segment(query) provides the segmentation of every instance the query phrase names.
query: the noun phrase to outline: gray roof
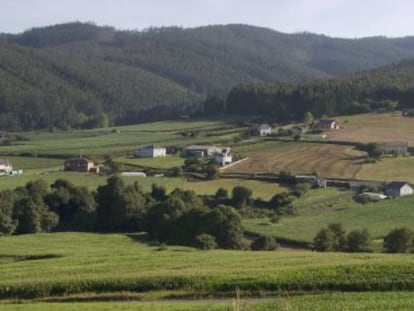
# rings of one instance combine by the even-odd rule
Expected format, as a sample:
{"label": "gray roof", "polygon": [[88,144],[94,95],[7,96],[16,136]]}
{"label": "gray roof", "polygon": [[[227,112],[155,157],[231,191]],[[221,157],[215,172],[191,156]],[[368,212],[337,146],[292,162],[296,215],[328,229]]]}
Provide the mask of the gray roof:
{"label": "gray roof", "polygon": [[403,186],[408,185],[410,186],[411,185],[407,182],[401,181],[394,181],[392,182],[387,184],[386,187],[388,189],[393,189],[398,190],[402,188]]}
{"label": "gray roof", "polygon": [[262,124],[258,127],[261,129],[271,129],[271,126],[268,124]]}
{"label": "gray roof", "polygon": [[191,145],[187,147],[184,148],[187,150],[197,150],[204,149],[217,148],[216,146],[208,145]]}
{"label": "gray roof", "polygon": [[337,121],[334,119],[320,119],[318,123],[324,125],[329,125]]}
{"label": "gray roof", "polygon": [[151,145],[146,146],[142,148],[141,147],[141,151],[143,149],[158,149],[162,148],[164,149],[166,148],[156,144],[151,144]]}

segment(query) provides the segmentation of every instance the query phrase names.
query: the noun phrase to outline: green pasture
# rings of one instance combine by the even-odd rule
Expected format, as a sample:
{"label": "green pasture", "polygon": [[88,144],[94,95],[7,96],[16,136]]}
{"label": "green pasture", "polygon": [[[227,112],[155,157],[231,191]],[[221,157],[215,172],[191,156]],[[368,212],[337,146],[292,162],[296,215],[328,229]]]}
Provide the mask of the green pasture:
{"label": "green pasture", "polygon": [[144,292],[159,290],[184,290],[190,293],[220,295],[227,293],[232,298],[237,287],[244,293],[259,294],[261,291],[279,293],[301,291],[325,291],[410,290],[414,289],[414,271],[412,267],[414,259],[411,255],[323,253],[304,251],[285,251],[265,252],[221,250],[201,251],[186,247],[172,246],[163,249],[140,242],[146,240],[141,235],[70,233],[49,233],[4,237],[0,238],[0,267],[2,274],[0,281],[0,298],[34,298],[66,295],[79,293]]}
{"label": "green pasture", "polygon": [[361,171],[358,173],[357,177],[361,179],[374,180],[393,181],[397,180],[402,181],[414,182],[414,156],[406,157],[401,156],[399,157],[390,157],[385,157],[378,161],[374,164],[364,164]]}
{"label": "green pasture", "polygon": [[343,205],[345,209],[341,210],[341,206],[338,201],[336,208],[321,208],[318,213],[306,214],[295,216],[282,216],[281,220],[277,223],[271,223],[267,218],[247,219],[243,222],[246,230],[253,232],[270,235],[281,238],[304,242],[312,242],[317,232],[323,227],[331,223],[342,223],[346,230],[367,228],[374,238],[381,238],[394,228],[405,226],[414,229],[414,196],[409,197],[386,200],[380,202],[363,205],[355,204],[350,197],[348,203]]}
{"label": "green pasture", "polygon": [[182,185],[182,188],[195,191],[198,194],[215,194],[218,188],[224,188],[229,192],[229,196],[231,196],[232,189],[236,186],[241,186],[246,187],[252,190],[253,196],[255,198],[260,198],[266,200],[271,199],[275,194],[286,191],[287,188],[273,182],[262,181],[246,179],[215,179],[217,180],[204,181],[192,182],[188,182]]}
{"label": "green pasture", "polygon": [[[147,310],[162,311],[191,311],[195,310],[214,311],[230,311],[234,310],[257,311],[278,311],[297,310],[320,311],[358,310],[365,311],[388,310],[409,310],[414,309],[414,300],[412,292],[369,292],[365,293],[329,293],[310,295],[289,296],[277,298],[271,300],[257,301],[241,298],[240,300],[226,301],[212,299],[200,302],[186,301],[171,301],[139,302],[135,301],[115,302],[69,303],[39,303],[5,304],[1,305],[2,310],[8,311],[12,310],[21,311],[36,311],[51,310],[74,311],[106,310],[141,311]],[[238,310],[236,306],[240,306]]]}
{"label": "green pasture", "polygon": [[126,157],[116,158],[115,161],[130,166],[148,167],[153,168],[166,169],[174,167],[180,167],[184,165],[184,158],[179,156],[173,156],[167,155],[166,157],[150,158],[142,158]]}
{"label": "green pasture", "polygon": [[[121,177],[128,183],[132,184],[136,182],[147,192],[151,190],[151,186],[154,184],[165,187],[169,193],[176,188],[195,191],[198,195],[212,195],[216,193],[217,189],[222,188],[227,189],[230,195],[233,188],[237,186],[245,186],[252,190],[254,198],[260,198],[268,200],[274,195],[286,189],[275,183],[255,180],[233,179],[222,179],[203,181],[188,181],[184,178],[178,177]],[[47,184],[51,184],[58,179],[65,179],[78,186],[83,186],[94,191],[97,187],[106,183],[107,177],[93,174],[74,172],[65,172],[61,171],[47,172],[43,170],[26,170],[23,175],[17,176],[4,176],[0,177],[0,190],[13,189],[20,186],[24,186],[27,182],[39,179],[44,180]]]}
{"label": "green pasture", "polygon": [[[5,155],[17,155],[50,156],[63,157],[85,155],[94,158],[101,158],[105,155],[118,156],[126,156],[130,154],[135,150],[146,145],[154,144],[184,146],[195,143],[200,144],[228,142],[238,135],[239,127],[227,119],[215,119],[217,120],[173,121],[167,121],[135,125],[116,127],[105,129],[75,130],[64,132],[29,132],[19,133],[19,135],[26,138],[13,145],[0,146],[0,154]],[[195,136],[185,134],[195,132]]]}

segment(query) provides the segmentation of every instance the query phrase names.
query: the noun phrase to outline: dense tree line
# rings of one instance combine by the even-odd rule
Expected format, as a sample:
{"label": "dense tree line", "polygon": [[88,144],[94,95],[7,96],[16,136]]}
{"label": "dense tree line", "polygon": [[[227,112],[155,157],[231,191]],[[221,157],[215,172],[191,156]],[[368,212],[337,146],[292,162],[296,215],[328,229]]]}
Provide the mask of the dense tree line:
{"label": "dense tree line", "polygon": [[152,239],[163,243],[167,243],[196,246],[202,248],[220,247],[225,248],[243,248],[242,240],[243,234],[240,215],[236,209],[231,206],[222,204],[224,202],[216,199],[216,203],[209,206],[198,196],[192,191],[176,189],[168,195],[164,188],[153,185],[151,193],[145,193],[137,183],[131,185],[127,184],[118,176],[108,178],[107,183],[97,188],[95,192],[90,192],[87,188],[76,186],[65,180],[60,179],[55,181],[50,187],[43,181],[39,180],[27,183],[25,187],[19,187],[12,191],[7,190],[0,192],[0,235],[20,234],[55,231],[131,232],[137,232],[146,231]]}
{"label": "dense tree line", "polygon": [[[351,80],[324,81],[307,84],[295,84],[300,81],[344,75],[396,62],[414,57],[412,38],[393,39],[377,38],[346,40],[305,33],[285,34],[262,28],[243,25],[212,26],[189,29],[174,27],[148,29],[144,31],[117,31],[110,27],[99,27],[93,24],[72,23],[33,29],[18,35],[0,35],[0,129],[11,130],[53,128],[99,127],[114,124],[127,124],[145,121],[176,118],[182,115],[211,115],[223,113],[263,113],[281,121],[301,117],[309,110],[316,115],[361,112],[382,104],[382,100],[398,100],[401,106],[409,105],[413,94],[409,78],[412,74],[411,64],[396,71],[392,69],[390,73],[377,71],[372,79],[368,76]],[[228,92],[237,85],[244,82],[259,83],[273,83],[269,85],[242,85],[233,89],[227,99]],[[277,82],[294,82],[294,84],[274,84]]]}

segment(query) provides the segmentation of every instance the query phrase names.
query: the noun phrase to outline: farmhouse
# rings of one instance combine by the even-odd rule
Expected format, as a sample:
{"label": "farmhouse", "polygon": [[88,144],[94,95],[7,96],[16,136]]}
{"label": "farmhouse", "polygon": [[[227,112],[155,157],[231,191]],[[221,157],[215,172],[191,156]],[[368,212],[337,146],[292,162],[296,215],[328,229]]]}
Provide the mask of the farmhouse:
{"label": "farmhouse", "polygon": [[406,182],[401,182],[395,181],[390,183],[385,186],[385,193],[390,196],[393,197],[397,197],[411,195],[414,193],[414,191],[410,184]]}
{"label": "farmhouse", "polygon": [[9,161],[1,160],[0,161],[0,174],[5,175],[10,175],[13,169],[12,165]]}
{"label": "farmhouse", "polygon": [[88,172],[100,173],[99,172],[99,166],[95,166],[94,162],[86,158],[69,158],[71,159],[67,159],[64,163],[64,170],[67,171]]}
{"label": "farmhouse", "polygon": [[152,145],[147,146],[140,149],[134,152],[134,156],[137,157],[148,158],[165,157],[166,155],[166,148],[152,144]]}
{"label": "farmhouse", "polygon": [[232,163],[232,157],[229,146],[221,150],[221,153],[216,153],[214,157],[216,163],[217,163],[222,166],[228,165],[228,164]]}
{"label": "farmhouse", "polygon": [[320,119],[316,124],[316,129],[321,130],[338,130],[339,128],[339,126],[337,122],[333,119]]}
{"label": "farmhouse", "polygon": [[214,146],[192,145],[185,148],[184,149],[183,153],[185,157],[205,157],[212,156],[218,153],[221,153],[222,149],[215,146]]}
{"label": "farmhouse", "polygon": [[384,153],[391,153],[395,154],[402,155],[408,154],[408,142],[394,141],[396,142],[387,142],[382,145],[382,149]]}
{"label": "farmhouse", "polygon": [[261,124],[260,126],[256,127],[256,131],[260,136],[264,136],[271,135],[272,131],[272,129],[270,125],[268,124]]}

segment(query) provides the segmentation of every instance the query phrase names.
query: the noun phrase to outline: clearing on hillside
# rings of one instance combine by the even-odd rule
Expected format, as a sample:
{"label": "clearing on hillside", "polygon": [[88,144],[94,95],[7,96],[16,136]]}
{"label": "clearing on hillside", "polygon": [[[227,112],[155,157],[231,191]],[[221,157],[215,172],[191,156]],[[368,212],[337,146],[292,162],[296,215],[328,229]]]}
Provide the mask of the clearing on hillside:
{"label": "clearing on hillside", "polygon": [[326,144],[294,143],[287,143],[285,144],[279,144],[267,150],[250,154],[248,159],[224,170],[226,172],[266,173],[277,173],[283,170],[287,170],[295,174],[308,174],[316,172],[322,176],[334,178],[355,178],[358,173],[361,169],[365,157],[365,153],[357,150],[350,146]]}

